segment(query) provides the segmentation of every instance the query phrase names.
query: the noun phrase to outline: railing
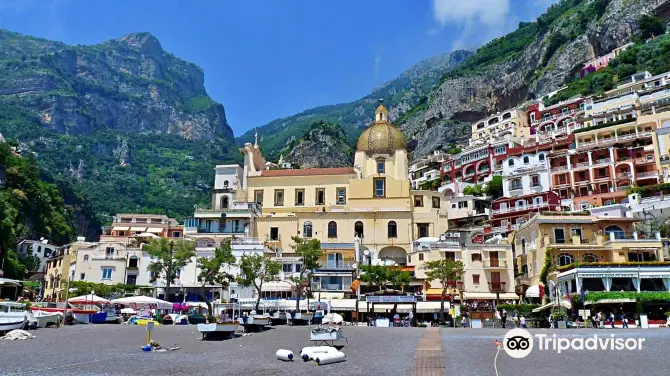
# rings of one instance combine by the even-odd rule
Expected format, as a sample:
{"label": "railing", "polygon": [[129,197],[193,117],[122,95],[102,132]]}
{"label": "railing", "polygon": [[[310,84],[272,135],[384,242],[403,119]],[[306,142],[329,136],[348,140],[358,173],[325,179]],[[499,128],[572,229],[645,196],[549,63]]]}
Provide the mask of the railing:
{"label": "railing", "polygon": [[599,180],[608,180],[612,178],[608,175],[599,175],[594,177],[594,181]]}
{"label": "railing", "polygon": [[588,162],[578,162],[580,163],[575,163],[573,166],[574,169],[583,167],[587,167],[591,164]]}
{"label": "railing", "polygon": [[571,184],[566,180],[567,181],[561,181],[554,183],[554,186],[557,187],[566,185],[566,186]]}
{"label": "railing", "polygon": [[550,206],[548,202],[543,202],[538,204],[539,203],[530,204],[522,206],[515,206],[507,208],[501,209],[496,209],[492,210],[492,214],[502,214],[512,212],[521,211],[539,208]]}
{"label": "railing", "polygon": [[341,291],[345,289],[343,285],[344,284],[328,284],[325,283],[321,284],[321,291]]}
{"label": "railing", "polygon": [[244,237],[242,238],[235,238],[231,240],[231,244],[236,244],[240,245],[244,244],[253,245],[263,244],[264,243],[262,239],[261,238],[249,237]]}
{"label": "railing", "polygon": [[639,164],[653,163],[655,162],[654,159],[648,160],[650,159],[644,158],[636,158],[634,161],[634,163]]}
{"label": "railing", "polygon": [[91,260],[114,260],[112,261],[126,260],[126,257],[120,256],[93,256],[92,255]]}
{"label": "railing", "polygon": [[595,160],[595,165],[606,164],[612,163],[612,160],[609,158],[603,158],[596,161]]}
{"label": "railing", "polygon": [[506,283],[507,282],[488,282],[490,291],[495,292],[501,292],[505,291]]}
{"label": "railing", "polygon": [[[246,232],[242,229],[229,229],[225,228],[216,230],[216,231],[211,229],[209,230],[201,228],[197,228],[197,233],[216,234],[245,234]],[[188,230],[190,229],[194,229],[189,227],[185,229],[185,232],[193,232]]]}
{"label": "railing", "polygon": [[507,268],[507,260],[503,259],[486,259],[482,262],[484,263],[484,268]]}
{"label": "railing", "polygon": [[496,227],[492,227],[491,229],[493,233],[500,233],[509,231],[509,226],[498,226]]}
{"label": "railing", "polygon": [[351,270],[355,269],[352,266],[353,261],[326,261],[328,262],[324,262],[320,263],[319,269],[332,269],[347,270]]}
{"label": "railing", "polygon": [[589,141],[587,142],[579,142],[578,144],[578,148],[587,147],[594,145],[596,145],[596,142],[594,141]]}
{"label": "railing", "polygon": [[656,172],[640,172],[642,173],[637,173],[637,179],[653,178],[657,178],[658,177],[658,173]]}
{"label": "railing", "polygon": [[553,173],[554,172],[558,172],[568,170],[568,166],[566,165],[563,165],[559,166],[551,167]]}
{"label": "railing", "polygon": [[523,189],[522,185],[510,185],[509,191],[510,189],[510,191],[517,190],[521,190]]}

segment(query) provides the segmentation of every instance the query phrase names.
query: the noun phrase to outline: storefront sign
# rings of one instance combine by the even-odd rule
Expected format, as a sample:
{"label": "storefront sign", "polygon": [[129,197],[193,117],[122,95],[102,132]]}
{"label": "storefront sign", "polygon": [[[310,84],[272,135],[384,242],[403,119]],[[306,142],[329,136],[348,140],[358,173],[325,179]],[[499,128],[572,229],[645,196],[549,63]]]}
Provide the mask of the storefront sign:
{"label": "storefront sign", "polygon": [[416,296],[366,296],[366,302],[369,303],[416,303]]}

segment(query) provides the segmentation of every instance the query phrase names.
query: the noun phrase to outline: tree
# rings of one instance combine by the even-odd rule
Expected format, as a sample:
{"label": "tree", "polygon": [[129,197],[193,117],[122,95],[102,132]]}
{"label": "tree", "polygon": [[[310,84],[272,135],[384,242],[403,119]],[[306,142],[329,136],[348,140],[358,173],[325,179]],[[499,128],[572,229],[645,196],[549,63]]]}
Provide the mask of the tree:
{"label": "tree", "polygon": [[481,196],[483,193],[483,189],[482,185],[476,184],[478,185],[471,186],[467,186],[463,189],[463,193],[464,195],[468,195]]}
{"label": "tree", "polygon": [[639,30],[638,34],[639,38],[643,41],[655,36],[658,36],[664,34],[666,29],[665,24],[662,18],[656,16],[648,15],[642,15],[638,21],[638,26]]}
{"label": "tree", "polygon": [[240,260],[240,274],[237,278],[237,282],[246,287],[254,285],[258,293],[255,308],[258,312],[261,296],[262,286],[264,282],[268,282],[274,280],[281,270],[281,263],[273,260],[261,254],[255,254],[251,255],[243,255]]}
{"label": "tree", "polygon": [[160,238],[152,241],[143,248],[148,253],[152,260],[146,269],[152,273],[151,283],[162,276],[166,282],[166,289],[165,298],[169,301],[169,290],[170,286],[176,277],[179,270],[191,262],[191,259],[196,256],[195,247],[195,243],[188,241],[175,241],[164,238]]}
{"label": "tree", "polygon": [[495,175],[497,176],[493,176],[492,180],[487,183],[484,191],[487,195],[492,196],[493,199],[499,198],[503,195],[503,191],[502,176]]}
{"label": "tree", "polygon": [[411,280],[410,272],[404,272],[398,267],[379,265],[361,265],[361,280],[379,288],[379,291],[382,291],[382,288],[389,284],[400,287],[404,291],[405,286],[407,286]]}
{"label": "tree", "polygon": [[426,280],[431,281],[438,281],[442,284],[442,289],[440,311],[440,322],[444,322],[444,303],[446,296],[448,284],[460,280],[464,272],[464,267],[463,262],[446,259],[439,259],[441,260],[427,261],[424,266],[426,272]]}
{"label": "tree", "polygon": [[302,264],[298,277],[291,277],[290,280],[296,284],[296,311],[299,310],[299,300],[302,294],[302,289],[304,281],[311,280],[313,271],[319,266],[319,261],[323,255],[323,251],[321,250],[320,241],[317,239],[306,240],[296,236],[291,239],[296,243],[292,246],[296,255],[301,258]]}
{"label": "tree", "polygon": [[221,242],[219,246],[214,251],[214,257],[200,257],[197,261],[197,267],[200,269],[199,278],[202,284],[202,288],[203,298],[208,308],[208,312],[212,315],[212,309],[211,304],[208,300],[204,298],[205,294],[205,287],[207,284],[212,285],[219,285],[223,288],[227,288],[229,284],[235,277],[222,268],[229,267],[237,261],[233,254],[230,240],[226,240]]}

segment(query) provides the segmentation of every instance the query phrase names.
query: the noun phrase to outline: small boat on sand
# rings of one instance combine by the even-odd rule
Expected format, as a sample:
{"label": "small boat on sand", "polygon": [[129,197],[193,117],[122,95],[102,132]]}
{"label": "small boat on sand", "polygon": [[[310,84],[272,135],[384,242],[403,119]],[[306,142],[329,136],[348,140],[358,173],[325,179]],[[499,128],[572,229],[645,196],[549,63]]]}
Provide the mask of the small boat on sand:
{"label": "small boat on sand", "polygon": [[198,324],[197,327],[199,332],[202,333],[204,340],[210,336],[230,336],[234,335],[239,326],[239,322],[226,322],[224,323],[209,323],[211,324],[202,323]]}
{"label": "small boat on sand", "polygon": [[5,317],[0,314],[0,333],[10,331],[16,329],[23,329],[27,322],[27,316],[19,317]]}

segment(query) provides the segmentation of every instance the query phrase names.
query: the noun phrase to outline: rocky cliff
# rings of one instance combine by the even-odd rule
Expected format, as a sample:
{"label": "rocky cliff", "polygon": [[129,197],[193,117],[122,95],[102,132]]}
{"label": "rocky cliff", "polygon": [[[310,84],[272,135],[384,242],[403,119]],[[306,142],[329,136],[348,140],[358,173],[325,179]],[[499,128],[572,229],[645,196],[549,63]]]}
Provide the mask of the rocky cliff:
{"label": "rocky cliff", "polygon": [[[95,45],[73,46],[0,30],[0,133],[18,141],[23,150],[36,156],[40,167],[52,174],[61,187],[70,186],[72,191],[66,194],[92,202],[93,210],[100,220],[107,221],[117,212],[140,212],[165,213],[179,218],[192,213],[193,204],[208,204],[211,189],[213,164],[240,162],[241,158],[233,143],[233,134],[227,123],[223,106],[208,98],[204,85],[204,73],[200,67],[180,59],[162,49],[158,40],[149,33],[135,33]],[[78,234],[89,236],[97,229],[94,221],[77,216]]]}
{"label": "rocky cliff", "polygon": [[352,165],[354,151],[347,141],[346,134],[344,130],[337,124],[331,124],[320,121],[313,124],[307,132],[300,138],[289,143],[288,147],[283,152],[284,160],[304,168],[327,167],[343,167]]}
{"label": "rocky cliff", "polygon": [[458,69],[445,76],[424,105],[415,107],[403,122],[401,128],[408,138],[414,140],[416,145],[415,156],[425,155],[454,141],[463,140],[469,138],[469,128],[465,126],[455,126],[454,121],[475,121],[486,116],[518,105],[527,99],[537,98],[562,87],[571,79],[584,62],[607,53],[615,48],[630,42],[635,34],[639,17],[645,14],[655,14],[668,18],[670,6],[669,0],[564,0],[553,6],[535,22],[520,24],[519,30],[493,41],[480,49]]}
{"label": "rocky cliff", "polygon": [[134,33],[93,46],[72,46],[0,30],[0,100],[20,104],[36,112],[42,126],[59,133],[74,134],[89,133],[101,127],[137,133],[175,134],[191,140],[210,140],[218,136],[232,139],[233,135],[227,123],[223,106],[210,100],[204,88],[204,74],[201,68],[164,51],[156,38],[148,33]]}
{"label": "rocky cliff", "polygon": [[[392,119],[396,119],[415,105],[427,100],[427,96],[432,88],[438,83],[443,75],[461,64],[472,53],[467,51],[455,51],[419,62],[395,79],[382,85],[363,98],[352,102],[313,108],[292,116],[275,120],[268,124],[251,130],[237,138],[237,143],[253,142],[255,132],[259,133],[261,139],[260,144],[264,151],[271,159],[276,160],[286,144],[301,137],[315,122],[322,121],[339,124],[345,132],[349,143],[353,144],[361,132],[374,118],[374,113],[380,98],[389,107]],[[313,157],[318,158],[319,150],[315,148]]]}

